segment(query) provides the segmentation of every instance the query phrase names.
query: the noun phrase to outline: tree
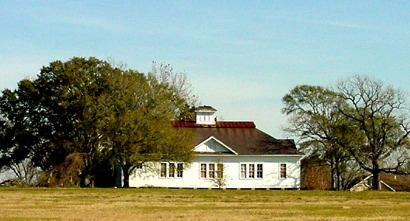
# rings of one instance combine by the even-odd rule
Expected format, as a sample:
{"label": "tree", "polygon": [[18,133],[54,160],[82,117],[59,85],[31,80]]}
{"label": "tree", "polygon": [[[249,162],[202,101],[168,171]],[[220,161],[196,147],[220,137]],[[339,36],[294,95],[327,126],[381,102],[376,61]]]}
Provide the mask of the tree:
{"label": "tree", "polygon": [[[164,68],[160,75],[151,74],[145,75],[132,70],[125,70],[121,67],[114,67],[107,62],[94,58],[81,58],[75,57],[65,62],[55,61],[42,68],[35,80],[22,80],[15,91],[4,90],[0,99],[0,166],[17,165],[28,158],[35,167],[39,167],[50,174],[64,174],[55,171],[63,170],[74,161],[66,156],[75,153],[77,157],[75,162],[82,160],[79,174],[80,178],[80,186],[92,185],[94,179],[100,168],[98,164],[117,159],[123,167],[124,176],[128,176],[140,161],[171,159],[179,159],[187,162],[193,157],[189,147],[189,137],[172,129],[170,121],[185,116],[186,108],[190,107],[188,85],[185,75],[174,75],[170,66]],[[57,179],[54,183],[60,183]]]}
{"label": "tree", "polygon": [[285,106],[282,111],[286,114],[291,116],[290,125],[286,130],[300,138],[299,142],[302,150],[311,156],[317,156],[329,164],[331,181],[333,188],[338,190],[347,188],[352,178],[349,174],[357,169],[356,165],[352,162],[351,156],[344,150],[350,144],[347,142],[338,142],[338,140],[346,140],[346,136],[352,138],[357,136],[354,131],[344,126],[348,123],[345,118],[338,110],[338,104],[339,102],[337,93],[323,87],[317,86],[302,85],[296,87],[283,97],[282,101],[284,102]]}
{"label": "tree", "polygon": [[198,100],[196,96],[192,94],[192,86],[189,82],[185,74],[180,72],[175,72],[172,67],[168,64],[152,62],[152,69],[148,76],[149,79],[154,80],[159,84],[163,86],[165,90],[167,90],[170,96],[169,98],[172,104],[170,107],[172,110],[174,117],[179,120],[195,120],[195,109],[198,105]]}
{"label": "tree", "polygon": [[[371,79],[367,77],[356,76],[351,79],[339,82],[337,88],[340,92],[338,96],[346,102],[339,104],[339,111],[353,123],[349,126],[361,132],[364,141],[351,146],[347,150],[356,160],[362,168],[373,175],[373,189],[379,189],[379,175],[381,172],[392,173],[410,173],[405,169],[410,160],[409,152],[410,148],[409,142],[410,126],[408,119],[409,110],[405,108],[405,97],[403,92],[389,86],[385,86],[382,82]],[[386,161],[399,151],[402,152],[394,158],[394,161]]]}
{"label": "tree", "polygon": [[227,176],[225,172],[227,170],[226,166],[222,161],[218,160],[216,164],[217,168],[215,169],[217,169],[213,175],[212,179],[210,179],[210,180],[214,186],[221,190],[227,186],[229,178]]}
{"label": "tree", "polygon": [[64,162],[68,154],[76,152],[84,155],[84,168],[81,174],[81,186],[85,185],[87,180],[92,179],[93,161],[95,154],[99,151],[101,136],[96,128],[99,118],[95,108],[98,96],[106,89],[106,76],[121,71],[112,67],[109,63],[93,58],[79,58],[75,57],[66,62],[55,61],[42,68],[39,74],[35,80],[22,80],[15,91],[5,90],[2,96],[2,114],[10,126],[5,133],[11,135],[5,137],[11,141],[4,144],[3,148],[18,154],[12,156],[5,151],[2,152],[3,159],[8,156],[15,161],[28,158],[37,166],[44,170],[51,170],[58,165]]}
{"label": "tree", "polygon": [[[331,171],[335,170],[338,187],[340,180],[343,188],[349,187],[349,181],[354,180],[357,171],[356,166],[350,166],[356,164],[363,170],[373,175],[373,188],[379,189],[379,176],[380,172],[403,174],[409,174],[408,166],[410,159],[410,144],[409,140],[410,126],[408,119],[409,110],[405,106],[405,98],[403,92],[366,77],[356,76],[348,80],[339,82],[335,90],[320,87],[304,85],[295,88],[282,99],[286,105],[282,112],[292,116],[291,126],[288,130],[294,134],[300,136],[301,147],[311,153],[318,154],[320,158],[326,160],[331,165]],[[337,178],[341,175],[342,179]]]}
{"label": "tree", "polygon": [[37,168],[31,161],[34,156],[34,151],[39,145],[40,139],[36,135],[38,132],[33,126],[31,118],[34,108],[34,101],[30,99],[27,95],[33,91],[32,81],[24,80],[19,83],[18,87],[21,89],[17,91],[12,91],[7,89],[3,90],[2,95],[0,98],[0,169],[10,170],[14,172],[17,179],[21,181],[20,183],[31,184],[37,173]]}
{"label": "tree", "polygon": [[163,160],[176,160],[188,162],[192,159],[193,155],[190,144],[191,144],[190,135],[178,132],[171,127],[171,121],[174,117],[175,111],[177,107],[173,102],[174,96],[179,96],[170,89],[169,84],[158,82],[156,78],[148,77],[135,71],[130,70],[124,72],[119,75],[113,75],[110,81],[110,93],[101,96],[101,106],[99,111],[103,116],[103,120],[100,125],[102,133],[105,136],[107,145],[112,147],[112,152],[115,158],[122,168],[124,182],[123,187],[129,187],[129,177],[135,170],[137,165],[147,162],[153,162]]}
{"label": "tree", "polygon": [[42,135],[47,142],[45,146],[36,150],[38,156],[35,160],[41,165],[43,169],[51,169],[57,165],[63,163],[69,153],[79,153],[83,155],[84,163],[84,167],[80,174],[81,182],[80,186],[85,186],[91,184],[93,179],[93,170],[95,170],[94,159],[96,155],[101,149],[101,135],[97,127],[100,117],[96,107],[99,101],[98,97],[107,90],[108,78],[112,74],[121,72],[121,70],[113,67],[107,62],[94,58],[81,58],[75,57],[65,62],[57,61],[51,62],[49,66],[43,67],[38,77],[34,83],[37,90],[38,98],[37,108],[39,111],[39,124],[42,129]]}

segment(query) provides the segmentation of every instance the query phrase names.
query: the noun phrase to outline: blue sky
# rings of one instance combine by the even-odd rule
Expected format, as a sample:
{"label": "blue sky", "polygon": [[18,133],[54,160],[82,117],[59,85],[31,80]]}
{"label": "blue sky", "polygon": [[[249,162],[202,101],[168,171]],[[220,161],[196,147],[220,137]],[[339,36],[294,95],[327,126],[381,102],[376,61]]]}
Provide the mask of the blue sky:
{"label": "blue sky", "polygon": [[225,120],[254,120],[257,127],[280,139],[288,136],[280,130],[287,123],[287,117],[281,114],[282,103],[281,98],[295,86],[301,84],[332,86],[337,81],[356,74],[367,75],[409,92],[410,88],[410,1],[101,1],[14,1],[2,0],[0,6],[0,89],[15,88],[18,81],[24,78],[35,78],[40,68],[55,60],[67,60],[74,56],[88,57],[92,56],[102,59],[113,59],[141,72],[149,72],[152,61],[170,64],[176,71],[185,73],[192,84],[194,94],[198,95],[202,104],[214,106],[219,117]]}

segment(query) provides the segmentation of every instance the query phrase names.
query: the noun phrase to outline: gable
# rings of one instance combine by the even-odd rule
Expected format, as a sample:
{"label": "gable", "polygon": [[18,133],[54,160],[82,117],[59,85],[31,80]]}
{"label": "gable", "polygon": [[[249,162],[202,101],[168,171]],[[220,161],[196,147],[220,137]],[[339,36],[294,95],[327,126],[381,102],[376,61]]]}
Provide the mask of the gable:
{"label": "gable", "polygon": [[229,147],[228,146],[217,139],[214,137],[212,136],[202,142],[194,148],[195,153],[196,152],[203,153],[221,153],[236,154],[236,155],[238,154]]}

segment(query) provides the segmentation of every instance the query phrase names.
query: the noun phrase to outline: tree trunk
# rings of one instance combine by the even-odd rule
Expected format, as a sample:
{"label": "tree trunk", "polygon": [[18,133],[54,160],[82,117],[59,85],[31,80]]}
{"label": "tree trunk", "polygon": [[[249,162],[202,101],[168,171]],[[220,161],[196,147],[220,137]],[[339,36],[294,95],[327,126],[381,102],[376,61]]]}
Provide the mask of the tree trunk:
{"label": "tree trunk", "polygon": [[80,176],[79,174],[80,179],[80,183],[79,186],[82,187],[87,187],[89,183],[89,169],[87,165],[81,172]]}
{"label": "tree trunk", "polygon": [[341,190],[341,177],[340,164],[338,161],[336,164],[336,177],[337,175],[336,180],[337,184],[336,188],[338,191]]}
{"label": "tree trunk", "polygon": [[335,167],[333,159],[333,158],[332,156],[330,164],[331,180],[331,184],[333,191],[335,188],[335,181],[334,177],[335,171]]}
{"label": "tree trunk", "polygon": [[123,166],[123,188],[127,188],[131,187],[129,185],[129,167],[127,166]]}
{"label": "tree trunk", "polygon": [[375,190],[379,190],[380,188],[380,182],[379,182],[380,180],[379,171],[373,171],[373,189]]}
{"label": "tree trunk", "polygon": [[379,164],[377,163],[377,159],[376,161],[373,161],[373,169],[372,173],[373,175],[373,189],[375,190],[379,190],[380,188],[380,175]]}
{"label": "tree trunk", "polygon": [[83,158],[84,164],[85,165],[81,172],[80,179],[80,187],[89,187],[92,181],[91,178],[91,167],[92,159],[90,155],[88,154],[81,154]]}

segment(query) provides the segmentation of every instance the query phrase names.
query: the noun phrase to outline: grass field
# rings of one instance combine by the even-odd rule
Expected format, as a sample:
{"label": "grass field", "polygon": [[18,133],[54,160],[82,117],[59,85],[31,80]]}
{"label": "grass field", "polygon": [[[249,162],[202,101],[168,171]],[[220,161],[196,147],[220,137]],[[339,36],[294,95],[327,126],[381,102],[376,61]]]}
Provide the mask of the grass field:
{"label": "grass field", "polygon": [[0,220],[154,220],[410,220],[410,192],[344,192],[322,191],[283,191],[261,190],[199,190],[177,189],[72,189],[47,188],[0,188]]}

